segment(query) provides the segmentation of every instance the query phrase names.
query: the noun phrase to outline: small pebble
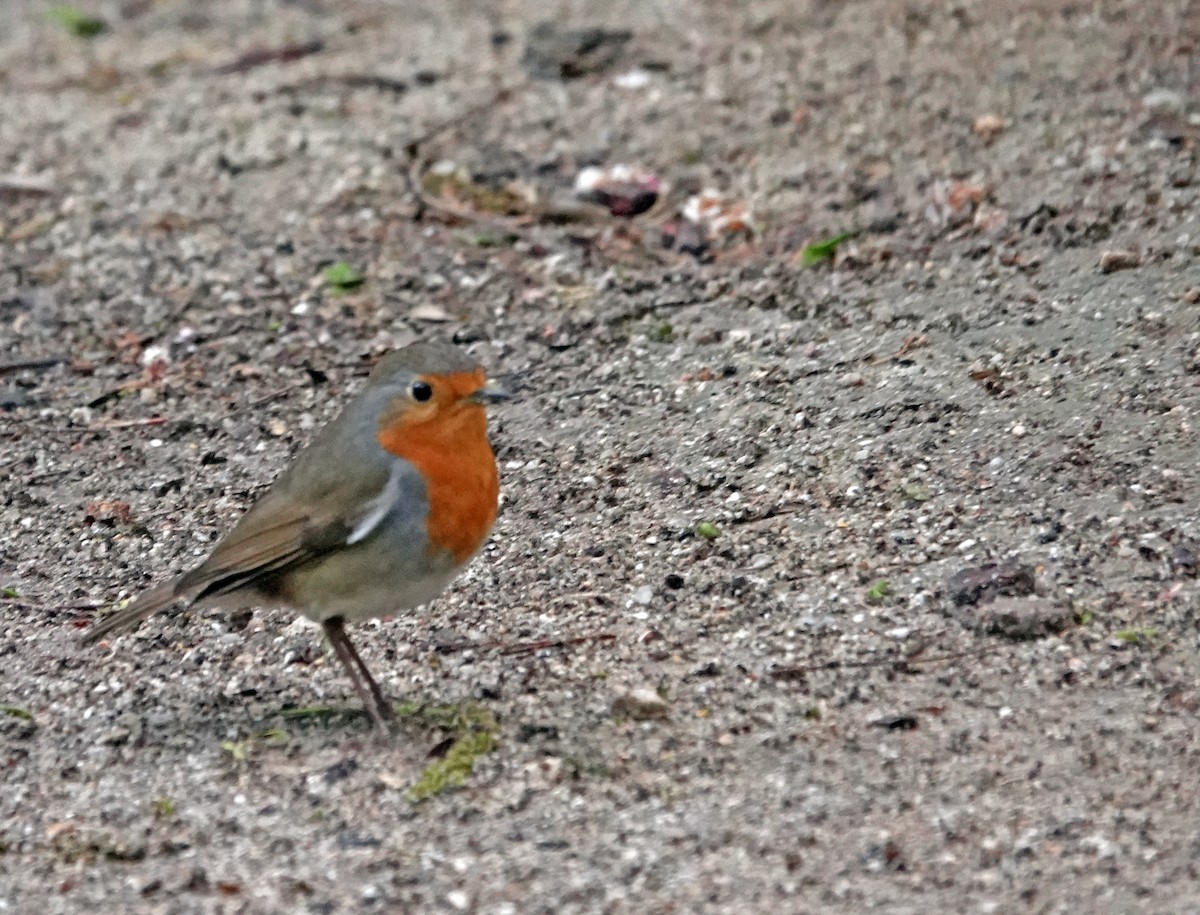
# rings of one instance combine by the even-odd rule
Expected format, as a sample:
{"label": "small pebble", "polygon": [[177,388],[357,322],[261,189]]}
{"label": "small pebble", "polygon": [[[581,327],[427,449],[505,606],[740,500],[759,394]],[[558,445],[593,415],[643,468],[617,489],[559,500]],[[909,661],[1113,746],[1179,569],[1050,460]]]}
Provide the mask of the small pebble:
{"label": "small pebble", "polygon": [[1107,274],[1122,270],[1137,268],[1141,262],[1141,257],[1137,252],[1125,250],[1109,250],[1102,253],[1099,263],[1100,269],[1103,274]]}
{"label": "small pebble", "polygon": [[654,690],[647,688],[638,688],[619,694],[614,700],[611,711],[615,716],[626,717],[636,720],[658,720],[668,718],[670,709],[669,703]]}
{"label": "small pebble", "polygon": [[653,588],[649,585],[643,585],[635,590],[630,599],[635,603],[643,606],[650,604],[653,599],[654,593]]}

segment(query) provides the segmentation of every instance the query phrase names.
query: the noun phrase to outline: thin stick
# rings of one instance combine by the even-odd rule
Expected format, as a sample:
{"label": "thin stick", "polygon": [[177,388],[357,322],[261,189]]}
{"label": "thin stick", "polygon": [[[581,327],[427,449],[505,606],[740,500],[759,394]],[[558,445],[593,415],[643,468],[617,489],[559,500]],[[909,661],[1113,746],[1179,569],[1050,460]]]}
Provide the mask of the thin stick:
{"label": "thin stick", "polygon": [[983,649],[966,650],[927,658],[921,657],[922,648],[903,656],[865,661],[829,661],[818,664],[793,666],[772,669],[767,673],[771,678],[784,680],[798,678],[807,674],[828,670],[879,667],[903,665],[919,665],[946,662],[966,658],[982,658],[999,652],[999,648],[991,647]]}
{"label": "thin stick", "polygon": [[153,416],[139,419],[119,420],[113,420],[94,423],[86,427],[85,432],[100,432],[117,430],[136,427],[165,425],[173,420],[160,416]]}
{"label": "thin stick", "polygon": [[17,597],[1,597],[0,606],[7,605],[12,605],[34,610],[49,611],[94,610],[106,605],[102,602],[83,602],[63,604],[48,604],[27,600]]}
{"label": "thin stick", "polygon": [[28,369],[38,370],[51,368],[67,361],[67,357],[63,355],[57,355],[38,358],[21,359],[5,362],[0,362],[0,375]]}
{"label": "thin stick", "polygon": [[595,641],[604,642],[615,641],[616,635],[612,633],[599,633],[564,639],[545,639],[511,645],[501,649],[500,653],[505,655],[530,654],[553,648],[564,648]]}

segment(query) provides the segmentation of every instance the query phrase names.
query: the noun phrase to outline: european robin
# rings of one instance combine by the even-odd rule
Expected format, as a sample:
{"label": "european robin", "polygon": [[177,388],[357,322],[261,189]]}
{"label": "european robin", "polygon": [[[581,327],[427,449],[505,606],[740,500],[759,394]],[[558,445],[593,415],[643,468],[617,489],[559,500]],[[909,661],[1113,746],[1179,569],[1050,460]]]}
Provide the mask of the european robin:
{"label": "european robin", "polygon": [[485,406],[507,398],[507,393],[490,384],[481,365],[452,345],[426,342],[411,345],[387,355],[375,366],[364,389],[302,451],[199,566],[142,594],[126,608],[100,620],[83,638],[90,643],[137,624],[179,600],[231,608],[253,605],[285,605],[320,624],[374,722],[385,727],[392,709],[345,632],[345,623],[414,608],[439,595],[482,545],[496,518],[499,486],[495,458],[488,439]]}

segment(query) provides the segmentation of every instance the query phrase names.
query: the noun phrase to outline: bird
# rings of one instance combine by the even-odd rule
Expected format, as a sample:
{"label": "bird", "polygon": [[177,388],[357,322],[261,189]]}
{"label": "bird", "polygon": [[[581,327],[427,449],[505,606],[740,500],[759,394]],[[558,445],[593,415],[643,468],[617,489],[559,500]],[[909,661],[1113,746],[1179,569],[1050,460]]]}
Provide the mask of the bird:
{"label": "bird", "polygon": [[510,398],[473,357],[450,343],[425,341],[395,350],[378,360],[361,392],[304,448],[198,566],[143,593],[123,609],[97,619],[82,638],[89,645],[131,628],[178,601],[233,610],[250,606],[286,606],[320,625],[375,726],[388,730],[394,711],[346,633],[346,624],[421,606],[441,594],[484,544],[498,513],[499,469],[488,437],[486,407]]}

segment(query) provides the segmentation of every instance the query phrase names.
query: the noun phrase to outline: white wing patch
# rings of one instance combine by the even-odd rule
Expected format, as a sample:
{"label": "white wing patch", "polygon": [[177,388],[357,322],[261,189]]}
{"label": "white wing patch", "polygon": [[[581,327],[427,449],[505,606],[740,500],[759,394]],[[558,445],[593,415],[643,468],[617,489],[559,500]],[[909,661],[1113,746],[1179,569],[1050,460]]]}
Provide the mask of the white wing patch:
{"label": "white wing patch", "polygon": [[387,482],[378,495],[368,502],[364,508],[364,512],[346,540],[348,546],[359,542],[368,536],[386,516],[395,505],[400,494],[402,466],[399,460],[393,462]]}

